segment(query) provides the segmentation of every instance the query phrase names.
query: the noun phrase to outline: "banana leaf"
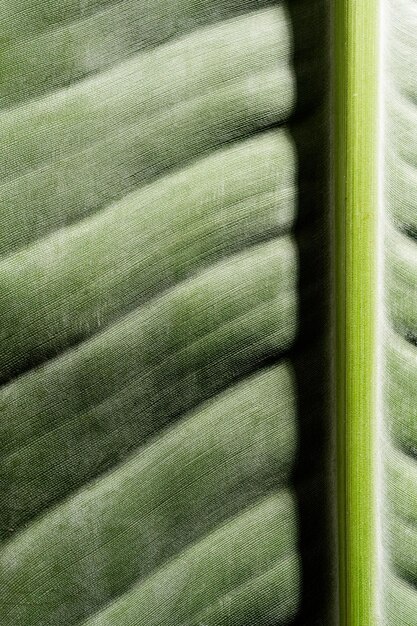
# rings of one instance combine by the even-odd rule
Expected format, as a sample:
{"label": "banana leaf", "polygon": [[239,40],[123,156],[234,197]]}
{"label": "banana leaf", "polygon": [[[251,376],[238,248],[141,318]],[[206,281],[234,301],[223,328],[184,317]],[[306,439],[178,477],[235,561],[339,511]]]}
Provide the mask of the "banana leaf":
{"label": "banana leaf", "polygon": [[121,0],[0,0],[0,626],[417,626],[417,167],[417,70],[417,8],[414,0],[382,0],[378,15],[376,0]]}

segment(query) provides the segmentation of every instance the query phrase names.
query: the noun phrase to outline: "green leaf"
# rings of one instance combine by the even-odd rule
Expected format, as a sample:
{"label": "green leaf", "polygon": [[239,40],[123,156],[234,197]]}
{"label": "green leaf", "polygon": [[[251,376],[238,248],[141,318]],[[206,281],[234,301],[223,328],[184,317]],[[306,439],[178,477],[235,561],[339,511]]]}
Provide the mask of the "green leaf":
{"label": "green leaf", "polygon": [[385,87],[383,91],[385,164],[384,209],[386,216],[385,239],[385,320],[383,330],[384,345],[383,390],[382,400],[384,424],[381,434],[384,466],[383,481],[382,518],[384,574],[381,578],[382,596],[385,623],[396,626],[416,623],[417,588],[416,531],[417,515],[416,406],[417,320],[416,316],[417,258],[416,227],[417,220],[415,187],[416,183],[416,160],[415,137],[417,125],[416,105],[417,79],[413,60],[417,49],[417,36],[415,27],[417,16],[416,3],[405,0],[396,3],[386,0],[384,34],[389,44],[384,64]]}
{"label": "green leaf", "polygon": [[326,0],[43,0],[0,0],[0,474],[0,624],[6,626],[358,626],[417,626],[417,147],[417,72],[417,4],[409,0],[342,0],[333,6]]}

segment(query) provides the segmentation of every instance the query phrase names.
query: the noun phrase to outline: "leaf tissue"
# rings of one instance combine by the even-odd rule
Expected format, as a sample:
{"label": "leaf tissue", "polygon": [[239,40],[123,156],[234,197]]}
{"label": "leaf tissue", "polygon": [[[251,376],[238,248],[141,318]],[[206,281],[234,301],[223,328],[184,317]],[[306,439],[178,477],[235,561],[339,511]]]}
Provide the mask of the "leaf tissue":
{"label": "leaf tissue", "polygon": [[409,0],[169,0],[0,0],[0,626],[417,626],[417,70],[417,4]]}

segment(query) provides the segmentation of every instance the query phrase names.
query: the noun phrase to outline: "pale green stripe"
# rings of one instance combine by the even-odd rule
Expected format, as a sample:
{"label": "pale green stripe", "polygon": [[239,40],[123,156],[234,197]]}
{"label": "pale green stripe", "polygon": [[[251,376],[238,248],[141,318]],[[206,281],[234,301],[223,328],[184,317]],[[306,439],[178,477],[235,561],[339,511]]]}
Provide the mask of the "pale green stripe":
{"label": "pale green stripe", "polygon": [[[178,426],[167,431],[116,469],[80,491],[10,540],[0,552],[0,581],[5,609],[2,618],[2,626],[36,626],[40,623],[61,626],[60,613],[65,610],[66,623],[71,624],[99,609],[141,577],[145,576],[224,520],[236,514],[251,502],[286,482],[294,461],[297,445],[297,427],[295,422],[294,373],[287,363],[261,373],[234,387],[200,409],[184,417]],[[277,542],[289,539],[286,532]],[[36,601],[47,596],[47,603]]]}
{"label": "pale green stripe", "polygon": [[[207,623],[208,616],[217,610],[223,615],[225,608],[221,601],[228,603],[241,585],[248,585],[248,580],[261,576],[275,565],[280,573],[277,578],[288,594],[297,597],[300,593],[300,582],[299,578],[300,560],[296,553],[298,536],[296,501],[291,492],[283,491],[274,494],[253,508],[243,513],[186,550],[173,561],[148,578],[138,584],[103,610],[85,622],[85,626],[118,626],[121,622],[138,626],[170,626],[174,623],[179,624],[200,623],[190,616],[199,615],[201,623]],[[240,598],[240,608],[248,620],[242,597]],[[285,596],[274,600],[285,605]],[[291,563],[289,569],[283,559],[288,559]],[[261,601],[262,613],[266,613],[264,603]]]}
{"label": "pale green stripe", "polygon": [[375,259],[376,243],[376,157],[377,15],[377,4],[375,0],[340,0],[334,9],[335,27],[335,89],[336,121],[335,154],[336,166],[337,238],[336,245],[338,317],[338,413],[339,435],[340,555],[341,623],[351,626],[371,626],[375,623],[375,516],[374,501],[375,477],[374,458],[375,402],[375,311],[376,285]]}

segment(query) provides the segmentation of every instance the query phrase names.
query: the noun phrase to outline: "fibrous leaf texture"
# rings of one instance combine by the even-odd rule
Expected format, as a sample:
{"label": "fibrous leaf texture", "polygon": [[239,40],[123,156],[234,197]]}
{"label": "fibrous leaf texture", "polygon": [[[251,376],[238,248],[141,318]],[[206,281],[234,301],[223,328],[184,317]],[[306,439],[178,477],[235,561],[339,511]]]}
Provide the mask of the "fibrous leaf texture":
{"label": "fibrous leaf texture", "polygon": [[382,578],[383,622],[391,626],[405,626],[417,624],[417,372],[417,240],[417,74],[415,61],[417,53],[417,4],[411,0],[387,1],[384,34],[387,44],[384,66],[384,106],[385,127],[384,140],[385,288],[384,353],[383,403],[384,425],[380,444],[384,456],[383,493],[383,534],[384,570]]}
{"label": "fibrous leaf texture", "polygon": [[[308,626],[335,623],[335,554],[332,525],[334,503],[332,458],[330,335],[329,19],[326,0],[60,0],[0,0],[0,381],[0,622],[2,626]],[[412,449],[412,424],[405,413],[392,419],[405,452]],[[411,267],[414,241],[397,232],[404,245],[391,268]],[[413,115],[409,81],[402,86],[402,108]],[[394,309],[398,325],[409,324],[411,313]],[[404,456],[403,465],[411,473],[413,460]],[[404,338],[403,355],[415,348]],[[409,117],[402,118],[401,132],[407,133]],[[407,175],[407,158],[397,175]],[[409,529],[411,513],[400,526]],[[401,560],[402,571],[415,571]],[[397,386],[407,381],[392,375]],[[410,593],[401,578],[401,593]]]}

